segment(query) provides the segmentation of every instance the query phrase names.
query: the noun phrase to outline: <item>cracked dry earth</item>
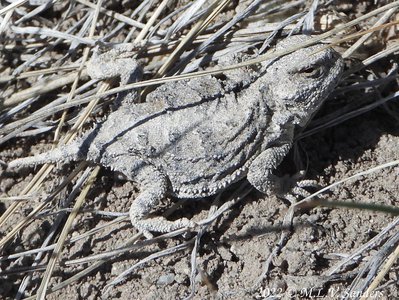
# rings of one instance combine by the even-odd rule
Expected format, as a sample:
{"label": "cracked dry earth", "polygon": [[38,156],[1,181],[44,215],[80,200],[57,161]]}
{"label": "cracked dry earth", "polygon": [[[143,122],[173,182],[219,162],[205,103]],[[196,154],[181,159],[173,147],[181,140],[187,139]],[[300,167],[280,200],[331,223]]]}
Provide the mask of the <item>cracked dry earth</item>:
{"label": "cracked dry earth", "polygon": [[[374,237],[395,219],[389,214],[373,211],[343,208],[317,208],[296,213],[293,230],[288,241],[278,255],[271,260],[268,276],[258,285],[254,286],[264,270],[266,262],[280,238],[282,222],[290,204],[274,197],[265,198],[262,194],[253,191],[229,211],[220,217],[209,232],[202,237],[198,255],[195,299],[225,298],[234,299],[264,299],[277,294],[283,299],[294,299],[318,297],[337,300],[345,291],[360,270],[372,259],[383,243],[379,243],[329,277],[330,272],[345,258]],[[308,171],[307,178],[316,179],[321,186],[326,186],[339,180],[388,162],[399,159],[399,132],[393,112],[398,110],[397,102],[389,104],[300,140],[296,148],[302,157],[307,157]],[[190,289],[190,249],[150,261],[136,270],[106,294],[106,299],[173,299],[188,296]],[[135,184],[119,178],[109,170],[103,169],[88,197],[84,207],[86,211],[80,213],[74,222],[71,237],[76,237],[115,218],[92,213],[92,209],[111,212],[127,212],[132,198],[138,192]],[[162,241],[110,259],[99,268],[83,278],[49,295],[47,299],[97,299],[102,296],[104,287],[125,270],[154,252],[174,246],[187,240],[189,236]],[[380,170],[340,185],[321,195],[322,199],[380,204],[398,206],[398,167],[392,167]],[[104,231],[66,246],[60,260],[67,263],[55,269],[51,284],[61,282],[86,267],[85,263],[67,264],[72,260],[88,257],[114,249],[123,241],[136,234],[127,219],[121,223],[107,226]],[[51,217],[45,213],[34,221],[18,236],[9,254],[39,247],[48,233]],[[14,143],[8,143],[0,153],[2,159],[8,160],[12,157],[23,157],[41,152],[49,148],[44,135],[34,139],[21,139]],[[33,168],[24,168],[18,173],[6,173],[0,183],[2,193],[16,195],[34,175]],[[186,203],[171,218],[186,216],[201,219],[205,218],[212,202],[210,198]],[[398,266],[394,265],[385,277],[382,289],[374,292],[375,299],[393,299],[398,296]],[[1,279],[1,299],[9,299],[14,296],[24,274],[21,270]],[[74,169],[75,165],[64,165],[56,168],[51,174],[43,191],[48,193]],[[32,264],[32,255],[21,259],[1,262],[2,270],[12,270]],[[330,98],[317,117],[334,108],[343,98],[342,94]],[[42,197],[37,197],[19,210],[18,217],[26,216]],[[33,273],[33,283],[40,284],[39,273]],[[222,193],[221,201],[228,198],[232,190]],[[14,226],[19,220],[14,218],[8,226]],[[286,162],[288,167],[293,157],[287,157]],[[61,195],[66,198],[69,190]],[[53,206],[48,212],[57,211]],[[3,203],[0,210],[7,208]],[[171,203],[164,203],[167,208]]]}

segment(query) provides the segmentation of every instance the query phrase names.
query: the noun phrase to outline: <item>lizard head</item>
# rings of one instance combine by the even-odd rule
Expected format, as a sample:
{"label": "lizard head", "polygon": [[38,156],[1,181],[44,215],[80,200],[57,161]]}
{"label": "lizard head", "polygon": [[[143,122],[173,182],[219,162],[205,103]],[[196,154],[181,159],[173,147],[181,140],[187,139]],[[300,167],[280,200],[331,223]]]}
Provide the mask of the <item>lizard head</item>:
{"label": "lizard head", "polygon": [[[309,47],[300,49],[276,60],[267,63],[267,69],[264,77],[267,81],[267,88],[268,99],[272,99],[276,111],[285,112],[290,116],[293,123],[300,126],[304,126],[321,105],[330,92],[334,89],[343,71],[343,61],[340,55],[331,48],[327,48],[323,45],[315,45]],[[298,36],[293,36],[284,40],[276,45],[276,51],[285,50],[311,38],[307,36],[300,35]]]}

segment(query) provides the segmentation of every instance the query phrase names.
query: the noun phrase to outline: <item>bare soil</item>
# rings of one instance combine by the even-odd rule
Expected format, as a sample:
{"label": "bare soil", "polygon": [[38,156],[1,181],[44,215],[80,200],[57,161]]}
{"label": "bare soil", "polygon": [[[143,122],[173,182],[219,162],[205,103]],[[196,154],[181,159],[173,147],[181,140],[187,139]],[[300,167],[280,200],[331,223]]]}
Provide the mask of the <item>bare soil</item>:
{"label": "bare soil", "polygon": [[[397,223],[384,235],[339,269],[334,270],[347,257],[365,245],[398,219],[386,212],[356,208],[332,207],[320,207],[300,210],[295,213],[292,228],[284,228],[283,222],[291,203],[276,197],[267,197],[253,190],[249,194],[216,220],[200,239],[196,256],[196,270],[193,299],[340,299],[357,299],[359,295],[348,291],[353,284],[360,290],[363,283],[369,284],[368,274],[370,265],[379,261],[383,264],[398,242],[389,244],[397,235],[399,227]],[[182,299],[190,295],[191,259],[194,233],[188,233],[112,255],[90,273],[47,295],[47,299]],[[281,173],[294,170],[294,154],[298,154],[307,170],[306,179],[314,179],[322,188],[358,173],[399,159],[399,103],[394,100],[358,116],[300,139],[281,169]],[[74,221],[67,239],[80,238],[76,241],[66,243],[49,285],[53,287],[100,260],[96,255],[114,250],[136,234],[128,219],[115,224],[110,223],[118,217],[126,215],[131,203],[138,191],[135,183],[128,182],[111,171],[103,168],[90,191],[81,212]],[[321,194],[320,199],[397,207],[399,203],[399,166],[384,168],[341,184]],[[61,210],[73,190],[74,179],[55,200],[49,203],[3,250],[1,257],[38,248],[50,237],[49,246],[55,242],[70,210]],[[0,299],[14,299],[24,278],[31,277],[24,297],[36,294],[44,270],[48,262],[49,255],[40,259],[34,273],[30,268],[37,254],[16,258],[0,260]],[[2,238],[38,205],[76,168],[77,164],[57,165],[35,195],[21,205],[1,231]],[[0,160],[5,162],[47,151],[51,146],[52,132],[39,135],[15,138],[0,146]],[[362,89],[344,93],[338,89],[316,116],[314,122],[348,104],[355,106],[359,101],[370,102],[381,97],[378,90]],[[37,172],[39,167],[9,171],[0,165],[0,197],[18,196]],[[385,275],[379,287],[370,294],[370,299],[398,299],[399,267],[397,261]],[[192,217],[196,220],[205,219],[216,198],[208,198],[184,203],[168,218]],[[188,242],[192,243],[186,249],[152,259],[155,253]],[[108,285],[119,275],[139,262],[141,263],[119,283],[108,289]],[[245,181],[222,193],[217,203],[221,206]],[[49,235],[56,216],[63,216],[53,237]],[[168,199],[155,214],[168,209],[176,199]],[[11,201],[1,201],[0,215],[11,205]],[[288,238],[274,255],[283,232]],[[104,225],[104,229],[85,237],[89,231]],[[359,14],[366,13],[367,5],[358,5]],[[341,1],[349,12],[353,8],[351,2]],[[397,90],[397,81],[384,92]],[[71,198],[70,209],[74,204],[76,197]],[[358,282],[353,281],[364,270]],[[105,213],[119,213],[116,217]]]}

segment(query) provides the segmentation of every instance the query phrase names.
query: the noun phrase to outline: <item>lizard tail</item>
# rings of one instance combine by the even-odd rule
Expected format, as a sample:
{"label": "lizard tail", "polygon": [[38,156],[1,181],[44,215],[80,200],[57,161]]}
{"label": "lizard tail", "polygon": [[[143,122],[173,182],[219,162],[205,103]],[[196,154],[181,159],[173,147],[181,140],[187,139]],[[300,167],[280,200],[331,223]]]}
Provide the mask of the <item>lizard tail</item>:
{"label": "lizard tail", "polygon": [[82,152],[78,143],[72,142],[71,144],[63,145],[56,148],[47,152],[42,153],[34,156],[24,158],[20,158],[12,161],[8,163],[7,168],[15,168],[24,166],[39,165],[39,164],[52,163],[64,162],[65,163],[84,159],[85,155]]}

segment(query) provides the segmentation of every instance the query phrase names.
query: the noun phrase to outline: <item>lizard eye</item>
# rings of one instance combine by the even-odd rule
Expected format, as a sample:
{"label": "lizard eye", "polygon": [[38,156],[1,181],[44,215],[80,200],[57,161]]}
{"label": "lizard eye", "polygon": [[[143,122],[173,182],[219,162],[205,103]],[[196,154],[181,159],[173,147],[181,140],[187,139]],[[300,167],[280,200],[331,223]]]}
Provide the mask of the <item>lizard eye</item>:
{"label": "lizard eye", "polygon": [[309,66],[311,67],[306,67],[302,69],[299,70],[299,73],[304,75],[305,77],[310,78],[318,78],[322,76],[324,72],[322,66]]}

